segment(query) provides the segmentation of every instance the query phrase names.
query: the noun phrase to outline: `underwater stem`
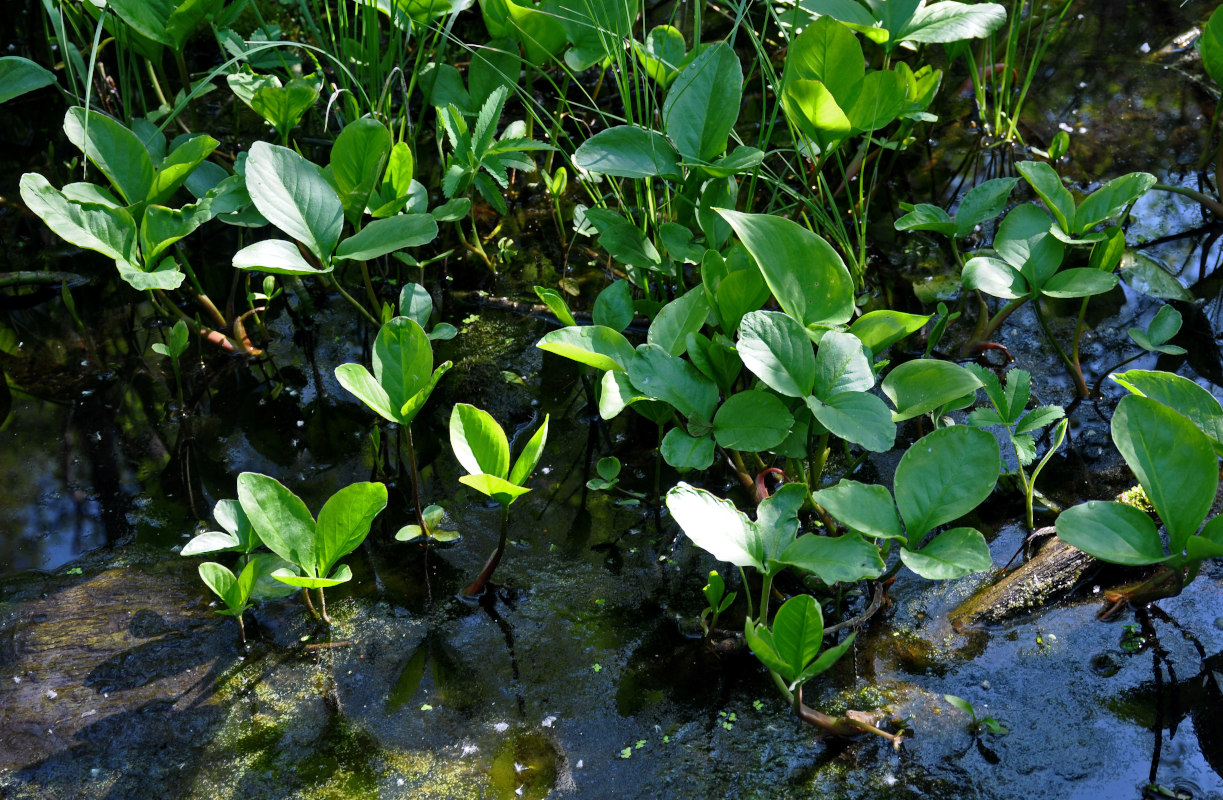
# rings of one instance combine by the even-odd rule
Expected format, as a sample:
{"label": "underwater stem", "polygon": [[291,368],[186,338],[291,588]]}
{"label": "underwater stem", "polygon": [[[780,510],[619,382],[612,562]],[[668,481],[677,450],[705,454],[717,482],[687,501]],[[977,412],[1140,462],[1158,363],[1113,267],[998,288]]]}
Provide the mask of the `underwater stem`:
{"label": "underwater stem", "polygon": [[478,577],[462,591],[462,595],[467,598],[474,598],[483,593],[488,582],[499,563],[502,557],[508,537],[508,521],[509,517],[508,506],[502,506],[502,521],[498,545],[496,549],[486,563]]}

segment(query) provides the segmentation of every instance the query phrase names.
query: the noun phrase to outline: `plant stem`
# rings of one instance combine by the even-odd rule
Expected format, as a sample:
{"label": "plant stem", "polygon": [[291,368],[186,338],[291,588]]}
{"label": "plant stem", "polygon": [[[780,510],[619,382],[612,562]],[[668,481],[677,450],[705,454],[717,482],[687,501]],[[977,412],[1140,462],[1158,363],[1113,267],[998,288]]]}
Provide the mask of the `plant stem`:
{"label": "plant stem", "polygon": [[363,306],[345,290],[337,279],[333,276],[331,279],[332,284],[343,297],[351,304],[375,327],[379,327],[379,321]]}
{"label": "plant stem", "polygon": [[487,561],[479,576],[463,590],[462,595],[468,598],[474,598],[483,593],[490,578],[501,560],[508,539],[508,506],[502,505],[502,521],[498,544],[496,549]]}
{"label": "plant stem", "polygon": [[326,606],[324,589],[320,586],[318,590],[319,595],[321,618],[326,624],[330,625],[332,621],[327,612]]}
{"label": "plant stem", "polygon": [[302,588],[302,595],[307,607],[314,618],[318,620],[319,615],[311,599],[308,588]]}
{"label": "plant stem", "polygon": [[969,345],[990,339],[1004,321],[1017,309],[1030,299],[1026,295],[1025,297],[1014,299],[1010,301],[991,318],[983,330],[973,337],[973,341],[968,343]]}
{"label": "plant stem", "polygon": [[419,524],[422,534],[427,537],[429,532],[424,519],[419,490],[420,479],[417,464],[412,433],[410,425],[403,425],[403,429],[407,443],[407,450],[413,494],[413,500],[415,504]]}
{"label": "plant stem", "polygon": [[1151,188],[1177,194],[1191,198],[1212,212],[1215,216],[1223,218],[1223,202],[1201,192],[1190,188],[1157,183]]}
{"label": "plant stem", "polygon": [[1048,340],[1066,366],[1074,382],[1079,396],[1085,398],[1089,396],[1089,390],[1077,365],[1067,355],[1064,350],[1053,336],[1048,326],[1040,307],[1040,302],[1035,302],[1034,307],[1037,319]]}

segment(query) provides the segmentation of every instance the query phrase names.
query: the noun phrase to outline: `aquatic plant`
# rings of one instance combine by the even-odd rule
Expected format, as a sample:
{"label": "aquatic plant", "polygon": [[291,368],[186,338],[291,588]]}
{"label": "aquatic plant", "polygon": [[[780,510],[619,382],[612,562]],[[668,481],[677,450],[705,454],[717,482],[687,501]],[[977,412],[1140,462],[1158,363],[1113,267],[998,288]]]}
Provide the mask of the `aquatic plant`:
{"label": "aquatic plant", "polygon": [[[335,376],[341,385],[381,417],[400,426],[407,443],[407,456],[418,523],[416,535],[430,536],[430,529],[424,516],[424,507],[420,498],[419,476],[411,427],[411,423],[427,401],[441,378],[452,367],[452,362],[446,361],[434,368],[432,347],[429,338],[417,320],[403,315],[387,321],[380,329],[374,343],[372,358],[373,374],[361,364],[347,363],[336,367]],[[411,305],[416,294],[408,293],[409,311],[419,316],[424,309]],[[429,313],[423,313],[427,323]],[[428,311],[432,311],[431,300]]]}
{"label": "aquatic plant", "polygon": [[489,413],[468,404],[459,403],[453,407],[449,427],[451,445],[456,458],[468,474],[461,476],[459,481],[494,500],[502,507],[502,522],[497,546],[478,576],[462,591],[465,597],[475,597],[481,594],[502,558],[508,538],[509,507],[520,496],[530,491],[525,485],[538,463],[547,439],[549,416],[545,416],[542,424],[526,443],[512,465],[509,443],[503,429]]}
{"label": "aquatic plant", "polygon": [[[1027,405],[1031,395],[1031,374],[1024,370],[1014,369],[1007,372],[1005,389],[993,371],[972,364],[969,368],[981,381],[993,409],[980,408],[973,411],[968,418],[969,424],[982,428],[1002,426],[1012,446],[1016,460],[1016,475],[1025,498],[1026,520],[1029,531],[1034,531],[1033,503],[1036,479],[1065,438],[1068,426],[1064,410],[1059,406],[1047,405],[1028,410]],[[1052,433],[1052,441],[1045,454],[1029,476],[1025,469],[1036,459],[1036,442],[1033,433],[1055,422],[1058,422]]]}
{"label": "aquatic plant", "polygon": [[314,613],[308,590],[318,589],[320,604],[319,616],[327,623],[332,622],[326,611],[324,588],[349,581],[353,575],[347,565],[336,566],[341,559],[359,546],[369,533],[373,520],[387,505],[387,490],[383,484],[367,482],[352,484],[336,492],[323,506],[316,521],[300,498],[273,478],[257,473],[244,472],[237,477],[238,500],[253,529],[268,548],[293,566],[276,570],[272,575],[276,580],[302,589],[304,601]]}
{"label": "aquatic plant", "polygon": [[1157,573],[1139,585],[1105,597],[1119,606],[1128,602],[1142,603],[1177,594],[1198,575],[1203,559],[1223,556],[1223,515],[1207,520],[1219,483],[1218,457],[1223,451],[1223,408],[1210,393],[1185,378],[1168,373],[1134,370],[1113,377],[1132,392],[1118,403],[1111,420],[1111,438],[1141,486],[1167,533],[1166,544],[1151,516],[1134,506],[1114,501],[1089,501],[1065,510],[1056,520],[1058,536],[1068,543],[1104,561],[1131,566],[1159,566]]}

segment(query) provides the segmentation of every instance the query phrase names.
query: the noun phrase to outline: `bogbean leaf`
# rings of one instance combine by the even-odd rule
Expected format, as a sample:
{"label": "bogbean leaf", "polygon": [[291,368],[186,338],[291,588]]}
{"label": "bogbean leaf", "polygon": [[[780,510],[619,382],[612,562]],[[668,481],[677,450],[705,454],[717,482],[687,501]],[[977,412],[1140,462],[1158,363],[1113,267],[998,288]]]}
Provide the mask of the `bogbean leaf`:
{"label": "bogbean leaf", "polygon": [[1114,288],[1120,280],[1114,274],[1091,268],[1073,268],[1059,271],[1045,282],[1041,289],[1043,294],[1056,298],[1064,298],[1085,297],[1104,293]]}
{"label": "bogbean leaf", "polygon": [[853,313],[853,281],[844,263],[834,249],[821,237],[785,218],[767,214],[749,214],[718,208],[718,213],[729,223],[759,267],[771,292],[785,311],[802,325],[838,325],[848,322]]}
{"label": "bogbean leaf", "polygon": [[323,589],[344,583],[352,579],[351,570],[347,565],[341,565],[329,576],[321,576],[301,575],[285,569],[277,570],[272,576],[277,580],[292,586],[307,588]]}
{"label": "bogbean leaf", "polygon": [[451,446],[459,463],[472,475],[487,474],[504,480],[508,478],[510,463],[509,444],[503,429],[488,413],[469,404],[459,403],[453,407],[449,425]]}
{"label": "bogbean leaf", "polygon": [[0,104],[26,93],[56,83],[54,74],[29,59],[15,56],[0,57]]}
{"label": "bogbean leaf", "polygon": [[660,177],[678,179],[683,176],[679,166],[679,157],[673,145],[661,133],[633,126],[623,125],[604,130],[585,140],[574,153],[574,164],[589,172],[617,177],[637,178]]}
{"label": "bogbean leaf", "polygon": [[549,332],[540,338],[536,346],[541,349],[598,369],[627,373],[635,354],[632,346],[622,334],[608,327],[595,325],[591,326],[572,326]]}
{"label": "bogbean leaf", "polygon": [[703,287],[698,286],[663,306],[653,320],[647,334],[647,342],[660,347],[674,356],[681,356],[686,351],[687,334],[699,332],[709,314],[709,308]]}
{"label": "bogbean leaf", "polygon": [[632,287],[629,281],[621,279],[615,281],[602,290],[596,298],[592,311],[592,317],[595,324],[609,328],[620,333],[632,323],[634,315],[632,296]]}
{"label": "bogbean leaf", "polygon": [[746,632],[748,643],[752,650],[768,668],[780,674],[787,684],[793,684],[799,680],[808,664],[814,660],[819,653],[823,638],[823,619],[819,605],[811,595],[800,594],[785,602],[775,615],[771,634],[763,624],[756,626],[748,619]]}
{"label": "bogbean leaf", "polygon": [[994,437],[987,432],[966,426],[955,426],[935,431],[919,439],[907,450],[897,466],[894,481],[896,503],[906,528],[907,541],[914,546],[933,528],[967,514],[988,497],[995,485],[1001,469],[999,447]]}
{"label": "bogbean leaf", "polygon": [[50,185],[46,178],[36,173],[25,173],[20,180],[20,192],[23,202],[57,235],[72,244],[101,253],[113,259],[127,261],[134,258],[137,228],[133,219],[126,209],[109,207],[98,203],[82,203],[68,199],[64,194]]}
{"label": "bogbean leaf", "polygon": [[1065,245],[1051,233],[1052,221],[1046,213],[1033,204],[1023,204],[1012,210],[1003,220],[994,239],[994,249],[1002,259],[1021,272],[1032,290],[1040,290],[1047,280],[1056,273],[1064,257]]}
{"label": "bogbean leaf", "polygon": [[[1071,234],[1075,233],[1075,205],[1073,197],[1063,184],[1055,170],[1046,162],[1029,162],[1017,162],[1016,169],[1028,182],[1045,203],[1064,232]],[[1011,262],[1017,266],[1023,262]]]}
{"label": "bogbean leaf", "polygon": [[1168,560],[1155,524],[1147,514],[1131,506],[1116,502],[1089,501],[1063,511],[1056,520],[1057,534],[1059,538],[1082,551],[1108,562],[1134,566],[1154,564]]}
{"label": "bogbean leaf", "polygon": [[302,243],[324,263],[328,262],[339,238],[344,219],[341,201],[335,190],[314,165],[292,150],[263,142],[254,142],[246,162],[246,182],[251,198],[259,212],[279,229]]}
{"label": "bogbean leaf", "polygon": [[950,236],[957,234],[957,224],[945,210],[938,206],[923,203],[914,205],[913,209],[895,221],[894,228],[899,231],[915,230],[924,231],[931,231]]}
{"label": "bogbean leaf", "polygon": [[154,167],[148,152],[138,137],[119,122],[98,112],[75,107],[66,112],[64,127],[66,137],[98,167],[129,205],[144,203],[154,184]]}
{"label": "bogbean leaf", "polygon": [[887,347],[919,330],[932,319],[934,315],[918,315],[888,310],[877,310],[866,313],[850,325],[849,332],[858,338],[872,354],[878,355]]}
{"label": "bogbean leaf", "polygon": [[704,490],[680,482],[667,493],[666,504],[676,522],[692,542],[720,560],[742,567],[752,567],[763,571],[764,550],[756,527],[729,501],[723,500]]}
{"label": "bogbean leaf", "polygon": [[906,41],[925,43],[951,43],[974,38],[983,38],[992,34],[1004,24],[1007,16],[1005,7],[997,3],[980,3],[970,4],[946,0],[920,6],[893,37],[895,42]]}
{"label": "bogbean leaf", "polygon": [[873,452],[884,452],[891,449],[895,441],[896,429],[892,414],[880,398],[864,392],[842,392],[821,400],[811,396],[806,398],[807,406],[818,421],[832,433],[845,440],[856,443]]}
{"label": "bogbean leaf", "polygon": [[1085,198],[1076,211],[1073,234],[1083,234],[1097,224],[1120,214],[1125,208],[1145,194],[1157,181],[1154,175],[1143,172],[1134,172],[1111,180]]}
{"label": "bogbean leaf", "polygon": [[531,491],[529,488],[516,485],[503,478],[488,474],[469,474],[460,476],[459,481],[490,497],[503,506],[509,506],[519,497]]}
{"label": "bogbean leaf", "polygon": [[302,256],[296,245],[289,241],[278,239],[269,239],[249,245],[236,252],[232,259],[232,265],[239,269],[254,269],[272,274],[295,275],[317,275],[331,272],[330,266],[321,270],[314,267]]}
{"label": "bogbean leaf", "polygon": [[862,342],[854,335],[837,331],[829,331],[821,339],[815,362],[815,380],[811,391],[814,396],[826,401],[834,395],[846,392],[865,392],[874,387],[875,378]]}
{"label": "bogbean leaf", "polygon": [[393,405],[385,390],[377,380],[364,366],[354,363],[347,363],[335,367],[335,375],[341,386],[355,396],[376,413],[391,422],[400,422],[396,406]]}
{"label": "bogbean leaf", "polygon": [[885,567],[878,547],[865,541],[859,534],[851,532],[837,537],[808,534],[798,537],[782,554],[779,560],[787,565],[814,573],[829,586],[880,577]]}
{"label": "bogbean leaf", "polygon": [[1171,408],[1148,397],[1129,395],[1120,400],[1112,419],[1112,439],[1145,491],[1167,529],[1171,553],[1179,555],[1184,549],[1186,542],[1200,527],[1215,497],[1219,480],[1218,459],[1207,436],[1190,420]]}
{"label": "bogbean leaf", "polygon": [[355,227],[361,219],[375,187],[381,181],[392,147],[391,134],[381,122],[370,118],[356,119],[344,127],[333,144],[330,157],[331,170],[346,218]]}
{"label": "bogbean leaf", "polygon": [[689,361],[672,355],[657,345],[647,344],[638,347],[629,365],[628,376],[634,387],[648,397],[666,402],[692,421],[706,425],[711,424],[718,400],[718,390],[716,384],[697,370]]}
{"label": "bogbean leaf", "polygon": [[339,560],[354,550],[368,535],[374,518],[387,506],[387,489],[382,483],[370,482],[360,482],[344,487],[330,497],[319,512],[316,528],[315,565],[316,575],[326,578]]}
{"label": "bogbean leaf", "polygon": [[1223,8],[1216,8],[1203,28],[1202,34],[1199,38],[1197,44],[1204,68],[1217,85],[1223,86]]}
{"label": "bogbean leaf", "polygon": [[433,373],[433,356],[430,342],[418,323],[406,317],[394,317],[381,327],[375,340],[372,357],[373,375],[385,391],[392,409],[400,409],[429,383]]}
{"label": "bogbean leaf", "polygon": [[550,416],[546,414],[543,423],[528,441],[520,453],[509,474],[509,482],[522,486],[535,469],[541,457],[547,439]]}
{"label": "bogbean leaf", "polygon": [[1014,187],[1019,179],[1014,177],[992,179],[979,184],[964,195],[956,212],[954,231],[957,238],[968,236],[982,222],[992,219],[1001,214]]}
{"label": "bogbean leaf", "polygon": [[891,370],[881,383],[882,390],[897,409],[893,416],[894,421],[902,421],[940,408],[981,388],[981,381],[972,373],[955,363],[932,359],[919,359],[903,363]]}
{"label": "bogbean leaf", "polygon": [[788,397],[804,397],[810,394],[816,378],[816,359],[809,339],[799,324],[788,315],[769,311],[753,311],[742,318],[737,351],[745,366],[772,389]]}
{"label": "bogbean leaf", "polygon": [[1166,372],[1139,370],[1132,370],[1112,375],[1113,379],[1133,393],[1153,399],[1175,410],[1190,420],[1211,439],[1217,453],[1223,456],[1223,408],[1214,396],[1195,382],[1181,376]]}
{"label": "bogbean leaf", "polygon": [[535,285],[534,290],[539,298],[557,318],[563,325],[573,327],[577,324],[562,296],[555,290]]}
{"label": "bogbean leaf", "polygon": [[179,142],[173,151],[157,166],[153,182],[146,199],[149,204],[161,204],[166,202],[173,194],[219,145],[218,141],[210,136],[199,134],[190,136]]}
{"label": "bogbean leaf", "polygon": [[713,419],[713,435],[719,445],[727,449],[754,452],[769,450],[785,440],[793,424],[793,418],[782,401],[771,393],[755,390],[749,390],[732,395],[719,408]]}
{"label": "bogbean leaf", "polygon": [[739,114],[743,77],[738,57],[727,42],[717,42],[699,55],[678,74],[668,91],[662,110],[663,125],[667,135],[684,158],[708,162],[725,152],[729,134]]}
{"label": "bogbean leaf", "polygon": [[708,436],[691,436],[679,428],[671,428],[663,438],[659,451],[668,465],[680,470],[706,470],[713,464],[715,453],[714,440]]}
{"label": "bogbean leaf", "polygon": [[263,543],[281,558],[304,569],[311,569],[316,563],[315,521],[304,503],[293,493],[273,478],[257,473],[243,472],[237,479],[238,498],[242,508]]}
{"label": "bogbean leaf", "polygon": [[989,257],[974,257],[965,263],[962,273],[962,282],[965,289],[976,289],[992,296],[1008,300],[1013,300],[1028,296],[1031,291],[1027,281],[1021,272],[1004,261]]}
{"label": "bogbean leaf", "polygon": [[426,244],[436,238],[438,231],[437,222],[432,215],[424,213],[398,215],[371,221],[358,233],[340,242],[335,254],[335,259],[369,260],[399,250]]}
{"label": "bogbean leaf", "polygon": [[842,480],[833,486],[814,492],[814,499],[838,521],[850,529],[866,536],[883,539],[904,538],[896,508],[890,492],[883,486],[861,483],[850,480]]}
{"label": "bogbean leaf", "polygon": [[427,327],[433,312],[433,303],[431,295],[422,285],[415,283],[408,283],[401,288],[399,299],[399,307],[400,315],[413,320],[423,329]]}
{"label": "bogbean leaf", "polygon": [[761,547],[762,559],[766,564],[771,560],[778,560],[794,540],[799,527],[798,513],[806,502],[807,491],[805,486],[800,482],[785,483],[771,495],[760,502],[757,509],[757,520],[753,524],[758,535]]}
{"label": "bogbean leaf", "polygon": [[[454,364],[447,360],[434,369],[427,382],[402,404],[399,410],[399,422],[403,425],[410,425],[432,393],[440,379]],[[429,337],[431,340],[442,326],[440,324]]]}
{"label": "bogbean leaf", "polygon": [[988,545],[980,531],[966,527],[958,527],[943,532],[920,550],[901,548],[900,556],[905,565],[919,575],[930,580],[948,580],[991,569],[993,564]]}

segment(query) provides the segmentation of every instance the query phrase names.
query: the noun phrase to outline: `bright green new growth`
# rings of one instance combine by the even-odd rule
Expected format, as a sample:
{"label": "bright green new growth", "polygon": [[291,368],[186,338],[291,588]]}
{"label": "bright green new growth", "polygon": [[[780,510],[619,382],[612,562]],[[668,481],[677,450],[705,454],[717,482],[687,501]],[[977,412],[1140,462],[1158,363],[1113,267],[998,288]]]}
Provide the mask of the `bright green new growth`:
{"label": "bright green new growth", "polygon": [[238,498],[242,509],[261,541],[276,554],[294,566],[297,570],[281,569],[272,574],[278,581],[307,590],[313,588],[319,589],[322,618],[329,623],[322,589],[351,580],[351,572],[346,565],[336,566],[339,560],[358,547],[368,534],[374,518],[386,507],[387,489],[382,483],[357,483],[341,489],[324,504],[316,521],[300,498],[274,479],[264,475],[246,472],[238,476]]}
{"label": "bright green new growth", "polygon": [[531,490],[523,486],[539,462],[547,437],[549,416],[545,415],[543,423],[522,449],[512,467],[508,440],[503,429],[490,414],[470,405],[460,403],[453,407],[449,425],[451,445],[457,460],[469,474],[460,477],[460,481],[497,501],[502,506],[502,522],[498,544],[479,575],[463,592],[464,596],[475,597],[482,593],[503,555],[508,536],[509,506],[520,496]]}
{"label": "bright green new growth", "polygon": [[235,576],[231,570],[217,562],[206,562],[199,565],[198,572],[204,583],[225,603],[226,609],[217,609],[217,613],[236,617],[238,622],[242,641],[246,641],[244,625],[242,616],[249,603],[249,599],[258,576],[260,562],[252,560],[247,562],[239,575]]}
{"label": "bright green new growth", "polygon": [[803,684],[827,670],[849,649],[856,635],[852,633],[837,645],[820,653],[824,630],[822,612],[819,605],[811,595],[802,594],[791,598],[777,610],[771,630],[763,623],[755,623],[749,618],[745,624],[745,637],[752,651],[766,667],[780,676],[791,692],[796,692]]}

